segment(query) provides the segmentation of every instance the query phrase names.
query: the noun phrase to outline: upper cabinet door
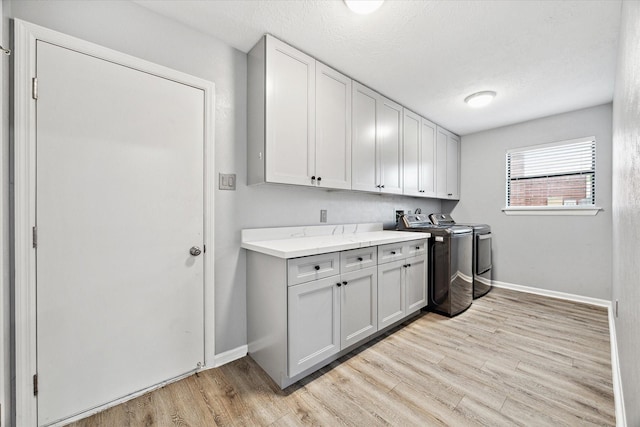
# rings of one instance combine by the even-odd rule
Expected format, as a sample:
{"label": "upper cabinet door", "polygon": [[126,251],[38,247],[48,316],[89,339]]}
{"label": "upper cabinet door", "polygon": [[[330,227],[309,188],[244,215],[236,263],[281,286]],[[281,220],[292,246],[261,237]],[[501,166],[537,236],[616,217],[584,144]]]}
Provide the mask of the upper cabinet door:
{"label": "upper cabinet door", "polygon": [[422,117],[421,124],[421,151],[420,155],[421,173],[421,196],[436,197],[436,125]]}
{"label": "upper cabinet door", "polygon": [[402,106],[386,98],[382,98],[380,104],[377,129],[380,160],[379,160],[381,192],[386,193],[401,194],[403,185],[402,148],[403,140],[402,136],[403,132],[403,110]]}
{"label": "upper cabinet door", "polygon": [[447,143],[447,197],[453,199],[459,199],[459,171],[460,149],[460,141],[458,137],[452,134],[450,134]]}
{"label": "upper cabinet door", "polygon": [[351,79],[344,75],[317,61],[316,66],[316,129],[315,170],[316,182],[319,187],[342,189],[351,189],[351,111],[352,83]]}
{"label": "upper cabinet door", "polygon": [[436,196],[439,198],[447,198],[447,185],[446,181],[447,177],[447,134],[445,130],[438,127],[437,129],[436,144]]}
{"label": "upper cabinet door", "polygon": [[376,112],[379,95],[370,89],[356,82],[353,82],[352,99],[352,189],[356,190],[371,191],[379,191],[378,185],[377,168],[376,162],[377,158],[376,153],[376,133],[377,117]]}
{"label": "upper cabinet door", "polygon": [[266,159],[266,181],[271,182],[304,185],[313,185],[311,178],[314,174],[315,160],[315,59],[291,47],[272,37],[267,36],[266,59]]}
{"label": "upper cabinet door", "polygon": [[420,135],[421,125],[421,117],[410,111],[404,108],[403,121],[403,174],[404,180],[403,194],[414,196],[422,196],[421,173],[422,166],[421,163],[421,139]]}
{"label": "upper cabinet door", "polygon": [[436,190],[438,198],[459,200],[459,192],[459,175],[460,141],[459,137],[445,129],[437,127],[436,158]]}

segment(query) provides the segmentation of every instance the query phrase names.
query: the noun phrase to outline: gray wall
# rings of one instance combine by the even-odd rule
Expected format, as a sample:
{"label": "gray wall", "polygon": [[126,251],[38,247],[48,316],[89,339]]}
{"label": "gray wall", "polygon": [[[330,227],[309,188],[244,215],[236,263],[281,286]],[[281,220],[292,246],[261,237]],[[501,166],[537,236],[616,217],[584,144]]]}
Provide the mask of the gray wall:
{"label": "gray wall", "polygon": [[215,191],[215,296],[216,350],[217,354],[246,344],[245,255],[240,246],[240,230],[244,228],[319,224],[320,209],[328,209],[328,223],[383,222],[388,226],[393,225],[395,209],[415,209],[419,207],[426,212],[440,211],[440,202],[393,196],[269,185],[246,187],[246,54],[234,49],[220,41],[151,12],[136,4],[126,1],[40,1],[4,0],[5,25],[8,17],[19,18],[215,82],[216,86],[215,152],[216,158],[216,172],[237,173],[237,191]]}
{"label": "gray wall", "polygon": [[619,44],[617,75],[613,107],[613,280],[612,299],[620,302],[616,327],[620,366],[627,421],[629,426],[640,426],[640,364],[637,359],[640,352],[640,247],[640,32],[640,2],[623,2],[621,30]]}
{"label": "gray wall", "polygon": [[[610,300],[611,289],[611,104],[599,106],[463,136],[461,152],[461,201],[454,205],[443,203],[445,209],[452,209],[452,214],[457,221],[489,223],[493,232],[494,279],[498,281],[595,298]],[[505,154],[508,149],[593,135],[597,138],[596,204],[605,209],[594,216],[507,216],[501,210],[505,205]]]}

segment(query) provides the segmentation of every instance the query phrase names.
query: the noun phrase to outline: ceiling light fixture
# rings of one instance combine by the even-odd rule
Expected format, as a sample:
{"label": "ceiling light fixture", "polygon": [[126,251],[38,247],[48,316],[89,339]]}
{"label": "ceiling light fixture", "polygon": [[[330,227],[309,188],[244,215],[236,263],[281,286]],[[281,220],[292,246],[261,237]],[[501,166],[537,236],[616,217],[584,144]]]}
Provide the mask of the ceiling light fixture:
{"label": "ceiling light fixture", "polygon": [[493,91],[482,91],[470,95],[465,98],[464,102],[468,104],[471,108],[478,108],[483,107],[491,103],[497,94]]}
{"label": "ceiling light fixture", "polygon": [[384,0],[344,0],[347,7],[354,12],[358,14],[365,15],[370,14],[376,11],[382,4]]}

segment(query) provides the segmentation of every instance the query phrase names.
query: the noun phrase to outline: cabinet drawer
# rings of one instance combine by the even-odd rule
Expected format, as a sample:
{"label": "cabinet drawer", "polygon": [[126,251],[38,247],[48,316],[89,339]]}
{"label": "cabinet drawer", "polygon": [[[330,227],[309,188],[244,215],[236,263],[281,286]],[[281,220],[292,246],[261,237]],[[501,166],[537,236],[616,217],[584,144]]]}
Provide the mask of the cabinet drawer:
{"label": "cabinet drawer", "polygon": [[290,286],[335,275],[340,274],[340,257],[338,251],[333,253],[323,254],[305,257],[290,259],[288,261],[288,285]]}
{"label": "cabinet drawer", "polygon": [[380,264],[406,258],[408,253],[406,253],[409,248],[406,244],[406,242],[398,242],[400,243],[395,243],[378,246],[378,264]]}
{"label": "cabinet drawer", "polygon": [[361,270],[365,268],[372,267],[377,265],[377,248],[374,246],[370,247],[344,251],[340,253],[340,263],[341,273]]}
{"label": "cabinet drawer", "polygon": [[411,241],[405,243],[407,246],[407,256],[410,257],[426,254],[426,239],[422,240]]}

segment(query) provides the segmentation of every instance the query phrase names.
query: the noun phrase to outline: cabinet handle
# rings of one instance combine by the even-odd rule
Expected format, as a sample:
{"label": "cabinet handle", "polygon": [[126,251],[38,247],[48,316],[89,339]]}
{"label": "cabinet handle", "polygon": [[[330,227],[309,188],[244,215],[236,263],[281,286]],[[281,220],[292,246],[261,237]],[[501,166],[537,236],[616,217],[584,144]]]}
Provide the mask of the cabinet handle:
{"label": "cabinet handle", "polygon": [[452,193],[448,193],[448,196],[452,196],[453,194]]}
{"label": "cabinet handle", "polygon": [[311,176],[311,180],[314,181],[316,180],[316,177],[315,176]]}
{"label": "cabinet handle", "polygon": [[411,264],[407,264],[407,267],[411,267]]}
{"label": "cabinet handle", "polygon": [[420,250],[421,249],[420,246],[416,246],[415,248],[416,250]]}
{"label": "cabinet handle", "polygon": [[383,185],[379,186],[382,188],[385,188],[385,186]]}
{"label": "cabinet handle", "polygon": [[320,177],[317,178],[318,183],[320,183],[320,182],[322,178]]}
{"label": "cabinet handle", "polygon": [[408,265],[406,264],[402,266],[404,267],[402,268],[407,268]]}
{"label": "cabinet handle", "polygon": [[347,281],[343,281],[342,284],[346,286],[348,283]]}
{"label": "cabinet handle", "polygon": [[339,283],[336,283],[337,288],[338,287],[341,287],[342,286],[341,283],[337,282]]}
{"label": "cabinet handle", "polygon": [[363,259],[362,257],[358,257],[357,259],[360,263],[361,261],[362,263]]}
{"label": "cabinet handle", "polygon": [[320,266],[316,265],[315,267],[314,265],[314,269],[317,271],[320,270]]}
{"label": "cabinet handle", "polygon": [[381,185],[376,185],[376,188],[381,188]]}
{"label": "cabinet handle", "polygon": [[395,255],[396,253],[396,251],[391,251],[390,253],[391,255]]}

